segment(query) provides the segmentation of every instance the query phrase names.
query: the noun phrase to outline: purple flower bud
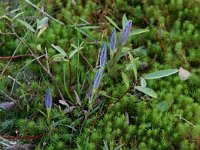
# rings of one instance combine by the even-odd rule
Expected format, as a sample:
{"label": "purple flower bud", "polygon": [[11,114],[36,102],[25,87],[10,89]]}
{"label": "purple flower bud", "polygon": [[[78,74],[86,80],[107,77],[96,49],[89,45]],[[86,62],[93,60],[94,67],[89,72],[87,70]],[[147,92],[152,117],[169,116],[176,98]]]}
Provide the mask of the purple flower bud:
{"label": "purple flower bud", "polygon": [[115,49],[116,43],[116,29],[114,28],[110,37],[110,50],[112,53]]}
{"label": "purple flower bud", "polygon": [[45,101],[45,105],[47,109],[50,109],[52,105],[52,96],[50,88],[48,88],[44,99]]}
{"label": "purple flower bud", "polygon": [[107,62],[107,47],[105,42],[101,53],[100,60],[100,67],[104,67]]}
{"label": "purple flower bud", "polygon": [[94,80],[93,88],[96,89],[99,87],[101,79],[102,79],[102,69],[100,68],[97,73]]}
{"label": "purple flower bud", "polygon": [[125,26],[122,32],[122,34],[120,40],[120,45],[122,45],[122,47],[125,43],[128,37],[131,30],[132,25],[132,21],[130,19],[127,24]]}

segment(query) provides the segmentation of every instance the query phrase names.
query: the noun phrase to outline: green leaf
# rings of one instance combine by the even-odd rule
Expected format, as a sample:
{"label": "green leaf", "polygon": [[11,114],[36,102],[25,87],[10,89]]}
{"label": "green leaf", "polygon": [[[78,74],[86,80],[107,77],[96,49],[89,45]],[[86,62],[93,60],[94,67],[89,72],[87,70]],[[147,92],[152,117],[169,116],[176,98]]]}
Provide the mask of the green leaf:
{"label": "green leaf", "polygon": [[37,50],[38,50],[42,52],[41,44],[39,44],[36,46]]}
{"label": "green leaf", "polygon": [[137,35],[142,33],[149,32],[149,29],[136,29],[132,31],[131,31],[129,35],[130,36],[132,36]]}
{"label": "green leaf", "polygon": [[48,17],[44,17],[43,19],[37,21],[37,30],[39,30],[39,32],[37,34],[37,38],[46,30],[48,26],[48,22],[49,18]]}
{"label": "green leaf", "polygon": [[157,107],[158,109],[163,112],[167,110],[168,106],[167,107],[167,102],[165,101],[163,101],[159,103],[158,102]]}
{"label": "green leaf", "polygon": [[101,27],[98,26],[82,26],[84,27],[79,27],[79,29],[96,29]]}
{"label": "green leaf", "polygon": [[18,17],[24,13],[25,12],[21,12],[19,13],[15,16],[14,17],[12,20],[14,20]]}
{"label": "green leaf", "polygon": [[79,20],[83,21],[82,22],[86,24],[91,24],[83,18],[79,18]]}
{"label": "green leaf", "polygon": [[135,78],[137,81],[137,72],[136,61],[133,57],[131,53],[129,51],[128,55],[129,53],[130,62],[131,60],[131,65],[132,65]]}
{"label": "green leaf", "polygon": [[122,21],[123,30],[125,26],[128,22],[128,18],[127,20],[126,14],[124,14],[122,20]]}
{"label": "green leaf", "polygon": [[84,48],[82,47],[78,48],[77,48],[70,53],[69,58],[69,59],[73,57],[76,53],[82,49]]}
{"label": "green leaf", "polygon": [[77,28],[79,32],[83,34],[87,37],[95,42],[97,41],[93,38],[93,37],[82,30],[78,28]]}
{"label": "green leaf", "polygon": [[70,61],[64,58],[66,57],[62,54],[57,54],[52,57],[52,61],[58,62],[61,61]]}
{"label": "green leaf", "polygon": [[27,22],[20,19],[16,19],[16,20],[26,27],[28,29],[35,33],[35,29],[28,23]]}
{"label": "green leaf", "polygon": [[81,101],[79,96],[77,92],[76,91],[75,89],[74,92],[77,104],[82,107]]}
{"label": "green leaf", "polygon": [[164,77],[177,73],[179,70],[177,69],[170,69],[166,70],[163,70],[148,74],[143,77],[146,79],[156,79]]}
{"label": "green leaf", "polygon": [[55,44],[51,44],[52,47],[59,52],[60,52],[60,54],[64,55],[62,56],[67,56],[67,55],[64,50],[60,47],[58,46],[53,45]]}
{"label": "green leaf", "polygon": [[41,110],[37,108],[36,109],[37,111],[41,113],[44,117],[47,117],[45,113]]}
{"label": "green leaf", "polygon": [[101,148],[104,150],[109,150],[109,148],[107,142],[103,140],[104,144],[104,147]]}
{"label": "green leaf", "polygon": [[142,87],[146,87],[147,85],[147,84],[146,80],[142,77],[140,79],[140,83]]}
{"label": "green leaf", "polygon": [[136,86],[135,89],[151,97],[156,98],[157,98],[157,95],[154,90],[149,88],[140,86]]}
{"label": "green leaf", "polygon": [[122,148],[124,144],[122,144],[114,148],[114,150],[118,150],[122,149]]}
{"label": "green leaf", "polygon": [[112,19],[107,16],[105,16],[108,21],[116,28],[121,31],[121,30],[118,26]]}
{"label": "green leaf", "polygon": [[77,46],[73,44],[70,45],[74,48],[76,49],[72,51],[69,56],[69,59],[73,57],[76,53],[83,49],[85,47],[81,47],[83,43],[83,42],[79,45],[81,46]]}
{"label": "green leaf", "polygon": [[126,73],[122,72],[122,76],[123,82],[125,83],[127,90],[129,88],[130,84],[129,79]]}
{"label": "green leaf", "polygon": [[45,27],[48,22],[49,18],[47,17],[45,17],[39,21],[37,21],[37,29],[40,29],[44,27],[44,25]]}
{"label": "green leaf", "polygon": [[122,49],[122,53],[125,54],[126,54],[132,49],[128,47],[123,47]]}
{"label": "green leaf", "polygon": [[8,16],[4,15],[2,16],[0,16],[0,20],[2,18],[9,20],[11,23],[12,21]]}

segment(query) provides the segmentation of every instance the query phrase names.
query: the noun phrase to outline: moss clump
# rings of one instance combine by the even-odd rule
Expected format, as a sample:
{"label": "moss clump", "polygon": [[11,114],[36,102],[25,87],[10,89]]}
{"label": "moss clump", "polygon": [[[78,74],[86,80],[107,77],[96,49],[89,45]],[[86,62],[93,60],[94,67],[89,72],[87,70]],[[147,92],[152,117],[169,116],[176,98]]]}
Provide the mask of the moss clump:
{"label": "moss clump", "polygon": [[[66,2],[61,0],[51,1],[41,1],[35,0],[31,2],[64,24],[63,26],[51,18],[48,23],[48,28],[37,39],[36,34],[31,32],[15,19],[13,25],[7,18],[1,18],[0,27],[2,33],[12,33],[11,26],[15,27],[16,32],[29,46],[40,60],[49,70],[53,76],[54,82],[31,55],[17,59],[13,58],[7,67],[7,58],[0,58],[0,83],[0,102],[11,101],[17,101],[16,106],[10,110],[0,110],[0,131],[2,135],[15,135],[15,130],[19,131],[21,137],[26,136],[43,135],[39,138],[19,140],[22,144],[28,142],[34,144],[37,149],[102,149],[102,147],[111,149],[122,147],[122,149],[199,149],[200,129],[199,125],[200,105],[200,92],[199,45],[200,3],[193,0],[154,0],[150,1],[130,0],[125,1],[121,0],[111,1],[113,0],[98,1],[94,0],[89,2],[79,0]],[[123,58],[109,70],[106,70],[92,110],[88,109],[88,93],[98,67],[97,61],[103,41],[108,41],[112,28],[105,16],[112,18],[120,28],[122,28],[121,19],[124,14],[133,22],[133,31],[139,28],[149,28],[149,32],[130,37],[124,50],[129,49],[134,57],[140,57],[136,64],[139,77],[147,73],[163,69],[183,67],[190,71],[192,75],[188,80],[184,81],[174,75],[161,80],[148,80],[147,85],[157,92],[158,98],[151,98],[133,89],[127,91],[121,76],[121,71],[127,74],[131,85],[134,81],[134,74],[130,67],[129,57],[125,53]],[[29,50],[12,35],[4,35],[0,37],[0,44],[1,48],[0,55],[4,57],[13,55],[14,51],[18,55],[30,54]],[[17,18],[25,20],[36,29],[36,18],[40,20],[46,16],[33,8],[24,1],[20,1],[16,6],[20,6],[20,11],[24,13]],[[46,110],[44,106],[44,97],[47,87],[51,88],[54,105],[51,110],[51,122],[47,124]],[[12,19],[18,12],[9,13],[14,6],[7,2],[0,6],[1,11]],[[60,47],[66,54],[67,62],[54,60],[61,53],[52,47],[52,44]],[[58,88],[70,106],[69,108],[61,99]],[[69,60],[68,56],[78,48],[83,47]],[[117,32],[118,40],[122,34]],[[9,5],[8,9],[2,9]],[[47,52],[49,58],[45,57]],[[93,29],[87,26],[94,26]]]}

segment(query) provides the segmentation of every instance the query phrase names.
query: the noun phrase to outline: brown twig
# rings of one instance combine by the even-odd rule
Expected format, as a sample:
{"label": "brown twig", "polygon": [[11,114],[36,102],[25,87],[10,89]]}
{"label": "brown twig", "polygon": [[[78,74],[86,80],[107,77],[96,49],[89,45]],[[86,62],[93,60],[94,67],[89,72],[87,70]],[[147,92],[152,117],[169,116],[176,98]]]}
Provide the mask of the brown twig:
{"label": "brown twig", "polygon": [[26,139],[24,140],[29,139],[34,139],[43,138],[41,137],[48,135],[46,134],[41,134],[39,135],[29,136],[25,136],[19,137],[21,136],[17,137],[19,136],[14,137],[16,136],[4,136],[2,137],[6,139],[10,139],[13,140],[11,139],[16,140],[21,140]]}
{"label": "brown twig", "polygon": [[10,56],[0,56],[0,59],[15,59],[28,56],[31,57],[35,57],[31,54],[25,54],[23,55]]}
{"label": "brown twig", "polygon": [[92,65],[91,65],[86,57],[80,52],[81,55],[86,62],[87,62],[91,69],[93,69]]}

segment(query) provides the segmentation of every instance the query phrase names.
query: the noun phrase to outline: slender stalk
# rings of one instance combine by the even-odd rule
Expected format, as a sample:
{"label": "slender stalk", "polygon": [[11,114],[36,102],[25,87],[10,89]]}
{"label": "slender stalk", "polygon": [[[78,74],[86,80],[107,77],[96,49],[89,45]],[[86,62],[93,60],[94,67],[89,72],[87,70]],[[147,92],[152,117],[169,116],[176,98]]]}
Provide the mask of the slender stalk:
{"label": "slender stalk", "polygon": [[51,121],[51,109],[47,109],[47,124],[50,125]]}
{"label": "slender stalk", "polygon": [[72,67],[70,61],[69,64],[69,81],[68,83],[69,89],[70,94],[72,90]]}
{"label": "slender stalk", "polygon": [[173,116],[179,117],[180,120],[183,120],[188,123],[192,126],[195,127],[197,125],[195,125],[181,116],[182,115],[175,115]]}
{"label": "slender stalk", "polygon": [[80,52],[81,55],[86,62],[87,62],[91,69],[93,69],[92,65],[90,63],[86,57],[81,53],[83,52]]}

